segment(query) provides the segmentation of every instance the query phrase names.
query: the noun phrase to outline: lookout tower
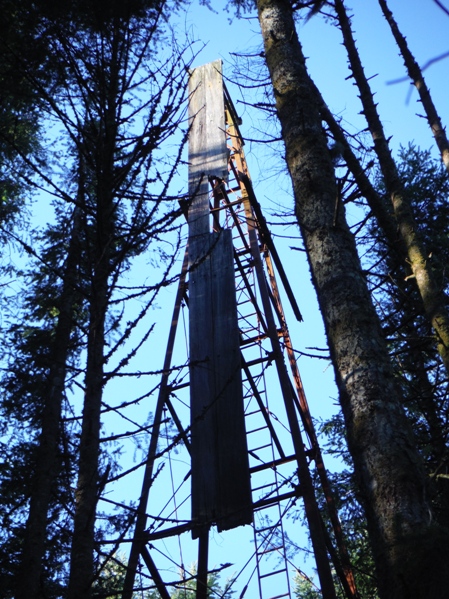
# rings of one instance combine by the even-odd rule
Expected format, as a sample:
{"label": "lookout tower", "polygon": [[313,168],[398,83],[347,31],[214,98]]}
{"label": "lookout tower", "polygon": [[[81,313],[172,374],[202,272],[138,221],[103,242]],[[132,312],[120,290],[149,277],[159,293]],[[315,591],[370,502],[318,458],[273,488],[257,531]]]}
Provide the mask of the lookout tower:
{"label": "lookout tower", "polygon": [[[320,584],[324,599],[336,597],[330,562],[348,598],[358,597],[323,461],[299,373],[281,299],[281,286],[297,320],[302,316],[254,192],[244,154],[244,143],[239,131],[240,122],[223,81],[221,60],[193,70],[189,85],[189,199],[184,208],[188,224],[188,242],[171,323],[142,488],[137,510],[123,597],[130,599],[135,589],[155,587],[163,599],[169,599],[173,589],[193,581],[197,599],[213,596],[208,590],[210,576],[226,570],[228,565],[240,561],[232,573],[234,596],[267,599],[291,598],[290,573],[293,567],[287,554],[285,528],[288,514],[302,504],[311,539]],[[188,309],[187,348],[183,367],[171,368],[183,313]],[[229,535],[233,534],[226,560],[217,565],[210,544],[210,536],[220,534],[219,545],[225,547]],[[325,527],[317,502],[312,478],[320,483],[330,525]],[[251,531],[252,541],[236,540],[236,530]],[[169,485],[160,473],[165,468],[170,470]],[[187,559],[196,563],[194,571],[186,571]]]}

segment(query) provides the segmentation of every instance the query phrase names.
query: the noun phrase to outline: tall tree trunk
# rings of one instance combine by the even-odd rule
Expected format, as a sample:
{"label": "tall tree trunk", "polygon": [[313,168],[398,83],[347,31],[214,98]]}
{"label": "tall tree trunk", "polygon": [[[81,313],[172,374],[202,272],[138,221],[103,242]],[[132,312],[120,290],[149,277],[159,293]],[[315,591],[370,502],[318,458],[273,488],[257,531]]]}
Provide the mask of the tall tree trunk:
{"label": "tall tree trunk", "polygon": [[[89,321],[85,383],[85,390],[82,419],[82,428],[79,448],[78,478],[75,496],[75,511],[68,594],[68,599],[87,599],[91,597],[91,589],[94,579],[95,518],[99,492],[99,472],[101,409],[104,379],[105,322],[109,299],[110,256],[113,241],[114,221],[114,205],[110,191],[112,170],[108,167],[107,150],[108,142],[103,150],[106,155],[106,163],[98,179],[96,219],[94,238],[92,278],[89,301]],[[113,137],[109,142],[114,143]]]}
{"label": "tall tree trunk", "polygon": [[381,123],[369,84],[364,72],[352,33],[349,19],[342,0],[335,0],[335,7],[347,52],[352,73],[358,87],[365,117],[374,142],[374,148],[377,155],[387,191],[392,200],[394,212],[401,237],[406,247],[408,260],[418,287],[426,315],[435,330],[437,339],[437,347],[449,375],[449,315],[447,307],[447,297],[436,282],[431,267],[428,262],[428,257],[417,229],[411,206],[404,196],[404,190]]}
{"label": "tall tree trunk", "polygon": [[108,302],[108,279],[109,269],[105,251],[98,264],[92,285],[86,371],[84,405],[83,409],[78,470],[78,478],[75,497],[75,507],[74,528],[71,555],[68,599],[89,599],[94,578],[94,546],[95,540],[94,529],[99,489],[100,419],[103,384],[105,318]]}
{"label": "tall tree trunk", "polygon": [[286,150],[286,158],[294,188],[297,216],[307,252],[313,280],[324,320],[347,430],[348,441],[366,512],[377,568],[381,596],[385,599],[411,599],[428,597],[429,578],[434,580],[436,589],[446,592],[447,576],[442,554],[447,552],[443,541],[437,546],[438,533],[433,528],[426,493],[427,484],[420,457],[416,449],[393,377],[387,351],[361,268],[354,240],[345,221],[344,206],[335,211],[337,192],[334,173],[312,84],[306,70],[305,61],[295,28],[291,5],[287,0],[258,0],[258,11],[267,61]]}
{"label": "tall tree trunk", "polygon": [[386,0],[378,0],[385,18],[390,26],[392,33],[399,48],[406,68],[409,76],[418,91],[420,99],[426,114],[428,123],[432,132],[443,162],[449,173],[449,141],[438,114],[420,68],[408,46],[406,39],[402,34],[387,4]]}
{"label": "tall tree trunk", "polygon": [[103,77],[98,82],[98,132],[96,136],[87,135],[83,145],[91,160],[85,160],[93,166],[95,228],[91,233],[93,240],[87,248],[91,262],[91,284],[89,302],[89,321],[84,401],[82,419],[82,428],[79,449],[78,478],[75,496],[75,510],[68,593],[68,599],[91,599],[96,567],[94,563],[96,510],[100,491],[99,459],[100,455],[101,410],[104,382],[105,323],[110,297],[111,258],[115,239],[116,206],[114,201],[115,161],[117,151],[119,79],[121,43],[124,33],[117,19],[112,25],[109,42],[110,46],[110,56],[106,58],[104,64],[100,63]]}
{"label": "tall tree trunk", "polygon": [[[80,207],[74,209],[71,237],[63,275],[63,286],[58,308],[59,314],[52,353],[52,363],[49,375],[48,391],[42,417],[42,427],[36,459],[36,467],[30,501],[30,506],[26,529],[21,563],[16,588],[16,599],[34,599],[42,596],[41,580],[42,562],[45,551],[46,534],[49,504],[54,491],[60,459],[59,450],[62,404],[64,395],[66,374],[70,343],[71,332],[74,325],[73,310],[78,276],[77,271],[80,259],[80,230],[81,220]],[[78,199],[82,193],[83,182],[80,175]]]}

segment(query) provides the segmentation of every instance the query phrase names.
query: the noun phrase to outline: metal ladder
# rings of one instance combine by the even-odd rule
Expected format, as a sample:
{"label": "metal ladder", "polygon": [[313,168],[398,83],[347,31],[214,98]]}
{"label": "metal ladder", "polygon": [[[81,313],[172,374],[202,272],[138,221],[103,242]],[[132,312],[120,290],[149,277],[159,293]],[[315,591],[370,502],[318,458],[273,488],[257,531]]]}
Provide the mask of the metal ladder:
{"label": "metal ladder", "polygon": [[[254,257],[247,239],[247,230],[248,206],[240,205],[227,196],[224,201],[234,205],[231,209],[234,213],[234,235],[237,306],[240,324],[246,430],[252,483],[252,492],[254,511],[253,533],[254,537],[254,550],[260,599],[278,599],[291,596],[291,591],[282,517],[283,506],[281,502],[296,499],[297,489],[295,483],[289,483],[296,489],[291,492],[288,482],[282,480],[278,472],[278,465],[293,460],[286,457],[273,423],[269,408],[264,373],[271,364],[272,358],[268,350],[263,347],[263,342],[267,337],[267,327],[256,296],[256,288],[254,270]],[[230,192],[241,191],[240,187],[233,186]]]}

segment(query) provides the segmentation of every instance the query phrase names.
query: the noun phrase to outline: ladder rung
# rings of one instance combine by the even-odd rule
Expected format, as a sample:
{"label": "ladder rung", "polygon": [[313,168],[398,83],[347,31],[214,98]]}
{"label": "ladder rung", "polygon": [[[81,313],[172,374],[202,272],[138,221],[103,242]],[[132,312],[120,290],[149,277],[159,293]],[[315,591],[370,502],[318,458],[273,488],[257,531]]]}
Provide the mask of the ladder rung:
{"label": "ladder rung", "polygon": [[[248,431],[247,430],[247,435],[257,432],[261,431],[262,430],[268,429],[269,428],[265,425],[258,428]],[[272,444],[268,444],[268,445],[263,446],[264,448],[267,447]],[[258,449],[260,449],[259,447]],[[255,449],[254,451],[256,451]]]}
{"label": "ladder rung", "polygon": [[270,599],[280,599],[286,597],[290,597],[290,593],[287,593],[279,595],[269,598]]}
{"label": "ladder rung", "polygon": [[258,326],[250,326],[250,323],[246,323],[247,326],[245,327],[242,326],[240,329],[241,340],[252,339],[253,339],[253,336],[249,337],[250,334],[258,333],[259,331]]}
{"label": "ladder rung", "polygon": [[248,284],[247,279],[252,277],[254,265],[254,260],[250,249],[246,250],[247,249],[243,247],[241,251],[247,254],[244,258],[240,260],[240,264],[238,266],[238,272],[240,273],[241,281],[238,283],[242,282],[247,288]]}
{"label": "ladder rung", "polygon": [[240,307],[246,304],[251,303],[252,303],[252,299],[250,298],[248,298],[244,300],[240,300],[237,302],[237,306]]}
{"label": "ladder rung", "polygon": [[240,331],[240,346],[242,351],[246,351],[255,347],[260,348],[264,337],[258,335],[254,336],[252,332],[257,332],[256,327],[251,330],[247,329],[244,331]]}
{"label": "ladder rung", "polygon": [[260,414],[260,409],[256,409],[258,410],[255,410],[251,412],[247,412],[245,413],[245,417],[249,417],[255,414]]}
{"label": "ladder rung", "polygon": [[278,546],[274,547],[261,551],[257,550],[258,555],[264,555],[274,551],[277,551],[284,548],[283,544]]}
{"label": "ladder rung", "polygon": [[269,526],[259,529],[254,528],[255,533],[258,534],[270,530],[270,531],[280,527],[279,523],[274,525]]}
{"label": "ladder rung", "polygon": [[251,340],[249,341],[251,342],[255,340],[254,336],[249,337],[249,335],[259,331],[258,326],[246,326],[243,330],[243,326],[240,330],[241,340],[241,345],[243,345],[243,341]]}
{"label": "ladder rung", "polygon": [[258,364],[268,361],[270,358],[271,360],[271,356],[265,356],[267,357],[263,357],[247,362],[246,365],[247,367],[251,367]]}
{"label": "ladder rung", "polygon": [[250,344],[257,344],[261,342],[263,340],[267,338],[266,334],[260,333],[262,334],[257,335],[257,336],[246,339],[241,340],[240,344],[241,346],[245,345],[246,346]]}
{"label": "ladder rung", "polygon": [[265,469],[274,469],[278,466],[296,459],[295,455],[290,456],[286,456],[285,458],[280,458],[274,461],[261,464],[261,465],[250,467],[250,473],[254,473],[262,471]]}
{"label": "ladder rung", "polygon": [[269,487],[274,487],[273,490],[274,493],[277,489],[278,490],[275,483],[271,482],[252,489],[252,492],[254,492],[258,491],[262,489],[265,489]]}
{"label": "ladder rung", "polygon": [[279,574],[283,572],[286,572],[286,568],[284,568],[277,571],[267,573],[259,576],[260,579],[265,578]]}
{"label": "ladder rung", "polygon": [[[254,457],[258,459],[260,459],[259,456],[253,454],[255,453],[255,452],[266,448],[271,447],[271,443],[268,443],[268,444],[249,450],[249,453]],[[263,427],[261,428],[266,428],[264,427]]]}
{"label": "ladder rung", "polygon": [[247,248],[240,250],[236,252],[238,257],[246,255],[252,252],[250,248],[246,249]]}
{"label": "ladder rung", "polygon": [[187,387],[191,384],[188,382],[185,383],[177,385],[171,385],[169,388],[170,391],[176,391]]}
{"label": "ladder rung", "polygon": [[[248,319],[257,315],[257,312],[255,311],[250,313],[249,313],[245,315],[241,314],[239,314],[240,318],[247,319]],[[254,327],[253,330],[257,328],[255,327]],[[237,307],[239,307],[238,305]]]}
{"label": "ladder rung", "polygon": [[[254,332],[259,333],[259,326],[258,324],[254,324],[248,321],[244,324],[247,326],[241,326],[240,329],[240,333],[241,335],[245,335],[248,337],[249,334]],[[239,314],[239,318],[246,318],[240,314]]]}
{"label": "ladder rung", "polygon": [[286,493],[279,495],[258,500],[253,504],[253,511],[258,511],[270,506],[278,503],[285,500],[301,496],[301,490],[299,486],[295,491]]}
{"label": "ladder rung", "polygon": [[[237,278],[236,285],[240,288],[241,285],[244,288],[248,289],[248,283],[251,284],[249,280],[248,282],[248,277],[252,278],[253,260],[252,256],[249,256],[242,259],[239,264],[235,264],[234,269]],[[246,252],[246,249],[241,250]]]}

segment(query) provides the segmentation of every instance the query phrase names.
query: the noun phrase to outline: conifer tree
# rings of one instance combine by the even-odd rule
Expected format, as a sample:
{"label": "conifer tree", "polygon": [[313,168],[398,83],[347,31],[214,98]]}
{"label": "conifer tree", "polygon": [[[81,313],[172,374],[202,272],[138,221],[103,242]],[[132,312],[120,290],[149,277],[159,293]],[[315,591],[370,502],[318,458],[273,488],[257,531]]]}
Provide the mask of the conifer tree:
{"label": "conifer tree", "polygon": [[447,297],[437,284],[432,268],[427,259],[428,253],[417,229],[413,212],[404,192],[404,188],[393,159],[378,111],[354,41],[349,18],[342,0],[335,0],[335,7],[342,33],[352,75],[360,92],[360,98],[363,108],[363,113],[373,140],[375,152],[378,158],[387,191],[391,199],[394,213],[401,239],[405,247],[407,261],[410,267],[422,300],[425,312],[435,331],[437,346],[446,369],[449,374],[449,312],[447,308]]}
{"label": "conifer tree", "polygon": [[[98,500],[114,467],[114,457],[103,457],[100,435],[104,385],[126,366],[152,330],[146,332],[109,373],[105,369],[152,307],[159,289],[168,282],[176,256],[178,206],[168,197],[168,188],[180,162],[181,150],[156,155],[159,147],[177,132],[180,146],[185,135],[180,128],[184,108],[187,66],[173,39],[173,52],[170,58],[157,56],[163,35],[162,9],[169,11],[168,5],[149,2],[106,3],[101,11],[97,3],[42,4],[35,29],[52,58],[52,81],[40,79],[28,65],[26,55],[18,56],[16,66],[39,101],[39,110],[63,130],[47,151],[50,169],[35,156],[26,159],[33,185],[54,195],[56,211],[60,216],[55,230],[49,229],[43,245],[25,246],[38,261],[36,283],[26,296],[35,308],[32,336],[18,329],[14,345],[25,355],[24,360],[39,361],[41,384],[34,387],[32,396],[15,382],[2,409],[8,410],[15,396],[17,404],[11,415],[11,431],[19,413],[29,432],[24,455],[34,477],[15,494],[22,552],[16,546],[15,563],[10,570],[9,585],[16,569],[14,597],[60,596],[69,578],[68,597],[90,597],[97,574],[99,533],[96,518]],[[161,279],[153,284],[127,291],[122,279],[134,259],[152,247],[161,260]],[[65,407],[68,387],[75,382],[84,388],[83,416],[68,417]],[[133,297],[141,298],[141,310],[120,330],[117,308]],[[156,249],[166,231],[171,231],[171,254]],[[59,527],[66,541],[50,546],[52,526]],[[42,276],[49,279],[48,297],[43,299]],[[13,472],[4,467],[4,484],[12,483]],[[68,435],[66,422],[71,422],[79,436]],[[49,550],[55,557],[50,570],[48,563]],[[12,369],[5,379],[13,384]],[[62,166],[57,174],[54,164]]]}
{"label": "conifer tree", "polygon": [[[282,0],[264,0],[257,3],[263,38],[266,62],[269,70],[286,152],[286,159],[294,189],[296,214],[304,242],[327,334],[345,421],[349,445],[366,512],[375,561],[379,575],[379,590],[382,597],[426,597],[428,592],[421,567],[424,563],[428,573],[432,570],[433,592],[438,595],[448,585],[442,562],[446,544],[445,535],[429,522],[430,505],[426,495],[428,485],[422,463],[401,405],[402,399],[394,380],[388,353],[363,275],[354,241],[345,222],[343,205],[335,213],[335,200],[338,196],[333,168],[313,90],[296,32],[291,3]],[[417,547],[416,538],[421,538],[421,545]]]}

